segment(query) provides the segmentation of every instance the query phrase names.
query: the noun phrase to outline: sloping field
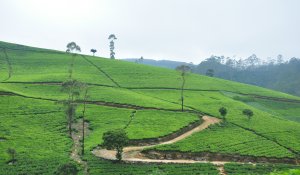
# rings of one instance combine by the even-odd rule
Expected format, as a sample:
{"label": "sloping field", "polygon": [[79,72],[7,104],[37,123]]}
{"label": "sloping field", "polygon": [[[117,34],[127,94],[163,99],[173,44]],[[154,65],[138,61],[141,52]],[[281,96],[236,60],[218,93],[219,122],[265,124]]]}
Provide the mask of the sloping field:
{"label": "sloping field", "polygon": [[[189,73],[186,78],[186,84],[184,92],[184,111],[181,111],[180,98],[180,92],[181,78],[179,73],[174,70],[159,68],[121,61],[89,56],[68,54],[63,52],[35,48],[0,42],[0,163],[0,174],[53,174],[59,165],[74,161],[70,155],[72,150],[73,140],[68,135],[66,118],[64,112],[63,105],[57,102],[67,99],[67,94],[61,91],[61,83],[71,78],[86,83],[88,87],[88,95],[86,113],[86,121],[89,129],[85,144],[85,154],[82,159],[87,162],[89,174],[218,174],[227,170],[227,174],[266,174],[277,169],[285,170],[290,167],[297,168],[296,163],[300,153],[300,116],[299,112],[300,98],[286,94],[254,86]],[[174,152],[180,156],[181,153],[213,153],[219,156],[239,156],[240,161],[249,156],[262,160],[266,163],[275,158],[282,164],[263,164],[255,167],[251,164],[241,165],[234,159],[230,159],[228,164],[221,168],[209,163],[181,164],[149,164],[128,162],[120,164],[99,158],[92,154],[92,150],[102,143],[102,135],[105,131],[118,128],[125,128],[130,139],[136,142],[145,142],[187,131],[189,127],[197,122],[201,123],[201,118],[204,114],[220,118],[219,107],[226,107],[228,111],[226,118],[227,123],[217,124],[177,142],[152,148],[146,151]],[[81,112],[83,108],[83,95],[81,94],[78,104],[76,122],[81,121]],[[16,150],[16,163],[11,164],[10,157],[7,153],[8,147]],[[241,113],[245,109],[251,109],[255,115],[250,120]],[[84,165],[78,164],[81,175],[84,171]],[[218,160],[218,157],[211,157],[212,160]]]}

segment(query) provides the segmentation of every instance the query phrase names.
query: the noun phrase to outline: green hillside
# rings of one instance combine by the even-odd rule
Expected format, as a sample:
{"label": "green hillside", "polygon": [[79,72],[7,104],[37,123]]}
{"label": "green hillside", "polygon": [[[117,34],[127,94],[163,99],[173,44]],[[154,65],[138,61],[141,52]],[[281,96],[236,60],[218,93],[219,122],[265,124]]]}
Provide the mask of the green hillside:
{"label": "green hillside", "polygon": [[[88,84],[88,94],[86,110],[86,119],[89,131],[85,143],[85,154],[81,159],[86,162],[90,174],[190,174],[219,174],[218,166],[208,162],[189,164],[180,163],[176,164],[148,163],[117,163],[97,157],[92,153],[93,149],[102,143],[102,134],[110,129],[126,128],[129,139],[142,142],[148,140],[167,137],[184,130],[194,124],[203,122],[202,115],[208,115],[222,119],[218,111],[220,107],[226,107],[228,111],[226,118],[226,123],[216,124],[175,143],[147,148],[144,153],[153,151],[164,153],[191,153],[195,154],[208,153],[231,157],[235,156],[242,160],[266,160],[257,165],[249,164],[240,164],[232,158],[223,168],[229,174],[268,174],[276,170],[283,171],[300,168],[295,162],[300,156],[300,98],[295,96],[255,86],[189,73],[186,78],[186,83],[184,91],[184,111],[181,111],[180,94],[181,80],[180,73],[173,70],[110,59],[77,54],[73,54],[0,42],[0,170],[0,174],[53,174],[59,165],[69,162],[76,162],[71,155],[75,143],[68,134],[67,123],[64,111],[64,106],[59,102],[68,98],[68,94],[61,91],[61,84],[71,78]],[[80,123],[84,100],[83,93],[79,97],[75,124]],[[8,147],[16,150],[16,163],[11,164],[11,159],[7,151]],[[245,109],[250,109],[255,113],[250,121],[241,113]],[[80,174],[84,174],[85,165],[77,163]],[[279,163],[273,164],[274,159]]]}

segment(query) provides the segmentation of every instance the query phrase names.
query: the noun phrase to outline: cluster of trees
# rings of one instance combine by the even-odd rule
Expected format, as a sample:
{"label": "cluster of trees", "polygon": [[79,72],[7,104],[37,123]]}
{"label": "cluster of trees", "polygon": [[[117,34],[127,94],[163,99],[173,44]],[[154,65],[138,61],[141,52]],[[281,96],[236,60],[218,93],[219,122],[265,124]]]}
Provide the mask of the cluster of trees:
{"label": "cluster of trees", "polygon": [[286,63],[289,61],[284,61],[283,57],[281,54],[279,55],[275,58],[269,58],[266,60],[264,60],[258,57],[254,54],[252,54],[252,55],[245,59],[239,58],[239,59],[221,56],[216,56],[212,55],[211,57],[204,60],[203,62],[209,62],[218,63],[233,68],[240,70],[248,69],[252,69],[258,67],[266,65],[277,65]]}
{"label": "cluster of trees", "polygon": [[[115,40],[117,39],[115,35],[114,34],[110,34],[112,35],[109,35],[108,39],[110,40],[110,46],[109,44],[110,52],[110,57],[111,59],[115,59],[115,55],[114,48],[115,50],[114,41]],[[68,53],[75,53],[75,51],[81,52],[81,50],[80,46],[78,46],[75,42],[71,42],[69,43],[68,43],[66,51]],[[89,51],[93,53],[93,56],[95,56],[95,54],[97,51],[97,50],[93,48]]]}
{"label": "cluster of trees", "polygon": [[248,58],[244,60],[234,60],[236,59],[214,56],[210,57],[195,67],[193,67],[192,72],[201,74],[209,76],[213,76],[229,80],[255,85],[276,90],[300,96],[300,81],[299,77],[300,71],[300,59],[296,58],[292,58],[286,61],[282,61],[284,60],[282,55],[278,55],[276,59],[269,59],[269,61],[263,61],[255,56],[257,55],[253,55]]}

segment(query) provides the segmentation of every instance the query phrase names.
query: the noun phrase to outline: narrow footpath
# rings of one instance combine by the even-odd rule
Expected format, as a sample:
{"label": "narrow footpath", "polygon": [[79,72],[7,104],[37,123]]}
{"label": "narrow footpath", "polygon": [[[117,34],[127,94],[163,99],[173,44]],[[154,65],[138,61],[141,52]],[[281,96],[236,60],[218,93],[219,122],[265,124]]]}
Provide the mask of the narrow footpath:
{"label": "narrow footpath", "polygon": [[[146,146],[129,146],[124,148],[123,151],[123,161],[128,162],[137,162],[158,163],[211,163],[218,167],[219,172],[220,170],[220,175],[224,175],[226,174],[224,170],[224,164],[230,162],[218,161],[208,161],[186,160],[182,159],[172,160],[166,160],[150,159],[144,156],[141,152],[144,149],[154,147],[159,145],[163,145],[170,144],[177,142],[186,138],[194,133],[199,132],[205,129],[211,125],[221,122],[221,120],[217,118],[208,116],[203,116],[203,120],[204,122],[202,123],[197,127],[171,140],[152,145]],[[95,156],[110,160],[116,160],[115,156],[117,151],[104,149],[97,148],[92,151],[92,152]]]}
{"label": "narrow footpath", "polygon": [[[82,160],[81,155],[82,149],[82,145],[81,143],[83,130],[82,129],[83,120],[81,118],[77,123],[73,123],[72,128],[73,130],[72,135],[73,145],[70,157],[76,162],[82,165],[84,169],[84,174],[87,175],[88,173],[88,166],[87,162]],[[84,127],[84,132],[86,137],[89,133],[89,129],[88,128],[89,126],[87,122],[85,122]]]}

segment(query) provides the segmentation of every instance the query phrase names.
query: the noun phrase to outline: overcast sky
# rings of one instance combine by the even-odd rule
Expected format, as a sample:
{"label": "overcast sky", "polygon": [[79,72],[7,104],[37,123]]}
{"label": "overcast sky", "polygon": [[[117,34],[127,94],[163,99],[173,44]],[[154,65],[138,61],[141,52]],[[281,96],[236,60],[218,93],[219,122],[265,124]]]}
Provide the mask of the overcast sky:
{"label": "overcast sky", "polygon": [[115,43],[116,58],[138,58],[142,56],[146,58],[176,60],[198,63],[202,60],[213,55],[218,55],[242,57],[247,57],[255,53],[259,58],[275,57],[279,54],[283,54],[285,58],[294,57],[300,57],[300,0],[295,0],[0,0],[0,40],[9,42],[60,50],[64,50],[67,42],[74,41],[81,46],[83,53],[89,53],[91,48],[97,49],[100,56],[109,57],[109,42],[107,38],[113,32],[118,38]]}

